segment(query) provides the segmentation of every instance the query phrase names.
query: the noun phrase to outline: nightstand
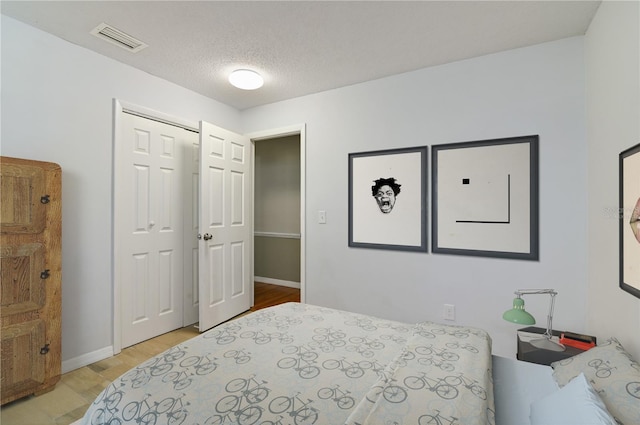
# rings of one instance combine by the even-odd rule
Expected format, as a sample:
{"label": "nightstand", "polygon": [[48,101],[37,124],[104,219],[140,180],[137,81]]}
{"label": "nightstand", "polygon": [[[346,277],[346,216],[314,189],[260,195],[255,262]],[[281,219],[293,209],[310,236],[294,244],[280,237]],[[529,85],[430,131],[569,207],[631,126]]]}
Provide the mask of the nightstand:
{"label": "nightstand", "polygon": [[[543,335],[546,329],[535,327],[526,327],[518,330],[517,345],[517,359],[523,361],[545,365],[549,365],[553,362],[574,356],[585,351],[571,346],[566,346],[566,351],[554,351],[542,349],[535,347],[528,342],[534,334],[539,335]],[[559,338],[562,332],[553,330],[552,335]]]}

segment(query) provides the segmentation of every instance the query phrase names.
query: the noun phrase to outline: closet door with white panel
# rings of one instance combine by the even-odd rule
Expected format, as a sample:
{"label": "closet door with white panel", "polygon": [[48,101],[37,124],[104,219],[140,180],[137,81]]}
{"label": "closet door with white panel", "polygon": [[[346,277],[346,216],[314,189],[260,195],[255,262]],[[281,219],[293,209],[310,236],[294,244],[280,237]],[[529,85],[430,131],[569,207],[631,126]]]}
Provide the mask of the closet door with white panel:
{"label": "closet door with white panel", "polygon": [[114,225],[116,230],[115,251],[115,278],[119,280],[121,315],[121,337],[123,348],[183,326],[184,292],[185,243],[185,216],[192,214],[192,193],[186,189],[191,183],[191,177],[185,170],[186,156],[194,143],[198,143],[198,133],[176,126],[125,113],[121,113],[121,141],[116,150],[115,200]]}

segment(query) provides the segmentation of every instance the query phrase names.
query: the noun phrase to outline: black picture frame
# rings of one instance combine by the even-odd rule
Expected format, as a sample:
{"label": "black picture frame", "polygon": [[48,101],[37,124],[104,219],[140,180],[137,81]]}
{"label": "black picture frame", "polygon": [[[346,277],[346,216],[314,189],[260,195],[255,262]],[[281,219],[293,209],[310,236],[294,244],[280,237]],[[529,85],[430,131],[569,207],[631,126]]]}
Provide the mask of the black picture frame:
{"label": "black picture frame", "polygon": [[[428,146],[413,147],[353,153],[348,154],[349,166],[349,195],[348,247],[424,252],[428,252],[427,235],[427,172]],[[379,185],[389,194],[376,195]],[[399,189],[391,187],[399,185]]]}
{"label": "black picture frame", "polygon": [[432,145],[432,253],[445,254],[490,257],[535,261],[539,259],[539,135],[526,136],[436,145]]}
{"label": "black picture frame", "polygon": [[620,288],[640,299],[640,266],[638,262],[640,255],[640,143],[619,154],[619,284]]}

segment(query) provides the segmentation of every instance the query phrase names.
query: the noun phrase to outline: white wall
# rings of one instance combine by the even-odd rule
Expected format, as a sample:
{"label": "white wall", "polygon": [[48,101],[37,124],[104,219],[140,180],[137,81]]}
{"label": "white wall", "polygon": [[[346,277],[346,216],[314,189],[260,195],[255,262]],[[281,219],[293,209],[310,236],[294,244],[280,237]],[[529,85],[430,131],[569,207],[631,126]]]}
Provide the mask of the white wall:
{"label": "white wall", "polygon": [[63,169],[63,272],[62,310],[63,361],[68,361],[112,346],[113,307],[111,257],[112,251],[112,99],[116,98],[196,122],[203,119],[233,130],[239,131],[239,113],[232,108],[145,73],[76,46],[2,15],[2,155],[57,162]]}
{"label": "white wall", "polygon": [[620,152],[640,142],[640,2],[615,2],[605,1],[601,5],[596,16],[591,24],[585,40],[585,51],[587,75],[588,159],[589,201],[588,209],[589,229],[588,275],[589,279],[588,306],[588,328],[597,334],[605,336],[616,336],[620,341],[636,358],[640,358],[640,300],[619,288],[618,220],[616,215],[618,207],[618,160]]}
{"label": "white wall", "polygon": [[[514,289],[553,287],[558,291],[555,320],[555,327],[586,332],[587,258],[587,219],[584,213],[587,203],[585,111],[583,36],[413,72],[243,111],[243,132],[251,132],[303,122],[307,123],[307,302],[407,321],[429,320],[442,321],[443,303],[456,304],[457,323],[481,326],[492,334],[495,354],[513,357],[515,353],[515,326],[501,319],[502,312],[510,307]],[[525,135],[540,134],[540,262],[348,248],[348,213],[347,192],[348,153],[373,150]],[[528,308],[544,326],[549,299],[542,296],[532,296],[527,299]],[[317,210],[327,210],[327,224],[317,224]]]}

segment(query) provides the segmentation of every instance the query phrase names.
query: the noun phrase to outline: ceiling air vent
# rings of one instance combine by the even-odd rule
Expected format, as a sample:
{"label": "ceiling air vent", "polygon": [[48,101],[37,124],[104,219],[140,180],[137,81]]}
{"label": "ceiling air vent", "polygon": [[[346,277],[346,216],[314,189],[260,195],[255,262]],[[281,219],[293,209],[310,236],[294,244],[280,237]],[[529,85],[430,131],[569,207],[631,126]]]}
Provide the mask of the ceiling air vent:
{"label": "ceiling air vent", "polygon": [[135,53],[147,47],[148,45],[105,23],[102,23],[91,31],[91,34],[121,47],[131,52]]}

